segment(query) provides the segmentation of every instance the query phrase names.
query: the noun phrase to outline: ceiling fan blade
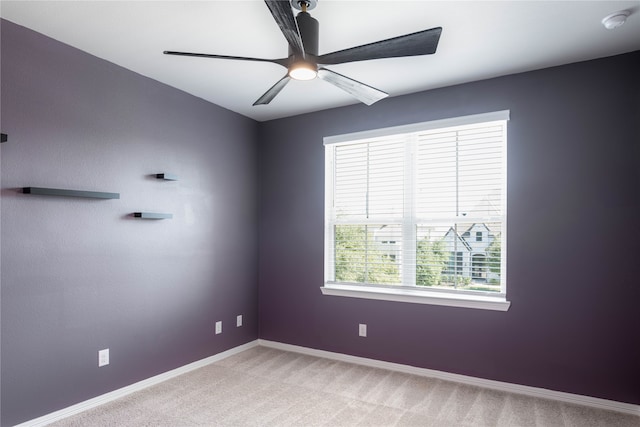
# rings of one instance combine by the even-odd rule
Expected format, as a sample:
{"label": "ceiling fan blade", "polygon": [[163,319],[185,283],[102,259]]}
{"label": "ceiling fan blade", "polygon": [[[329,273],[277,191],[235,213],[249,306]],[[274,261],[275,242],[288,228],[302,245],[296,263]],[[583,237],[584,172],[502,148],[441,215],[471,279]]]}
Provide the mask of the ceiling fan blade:
{"label": "ceiling fan blade", "polygon": [[442,30],[441,26],[431,29],[392,38],[322,55],[317,58],[318,64],[328,65],[367,60],[376,59],[413,56],[432,54],[436,51]]}
{"label": "ceiling fan blade", "polygon": [[162,53],[169,55],[185,56],[206,58],[223,59],[239,60],[261,62],[268,62],[277,64],[282,66],[286,68],[288,63],[288,58],[278,59],[269,59],[246,57],[233,56],[197,53],[186,52],[170,51],[165,51]]}
{"label": "ceiling fan blade", "polygon": [[360,82],[325,68],[318,68],[318,75],[322,80],[326,81],[347,92],[359,100],[367,105],[371,105],[376,102],[388,96],[388,94],[384,92]]}
{"label": "ceiling fan blade", "polygon": [[265,105],[270,103],[286,85],[289,81],[291,79],[288,74],[287,74],[275,84],[258,99],[254,102],[253,106],[260,105]]}
{"label": "ceiling fan blade", "polygon": [[292,11],[290,2],[287,0],[264,0],[274,19],[280,28],[290,47],[292,52],[294,55],[304,57],[304,47],[297,23]]}

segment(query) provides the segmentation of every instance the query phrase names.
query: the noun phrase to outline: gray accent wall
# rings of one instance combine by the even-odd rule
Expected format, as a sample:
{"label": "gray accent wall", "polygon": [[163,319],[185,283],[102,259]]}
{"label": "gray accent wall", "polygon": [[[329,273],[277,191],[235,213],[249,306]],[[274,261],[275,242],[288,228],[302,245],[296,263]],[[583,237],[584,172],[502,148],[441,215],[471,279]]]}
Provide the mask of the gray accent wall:
{"label": "gray accent wall", "polygon": [[[639,258],[640,220],[640,51],[635,53],[386,99],[370,107],[357,105],[263,123],[260,128],[260,248],[259,253],[260,335],[263,339],[460,374],[636,404],[640,404],[640,310]],[[512,307],[505,312],[380,301],[321,295],[323,280],[324,136],[507,109],[512,113],[508,128],[508,297]],[[368,338],[358,337],[358,323],[368,324]]]}
{"label": "gray accent wall", "polygon": [[[1,145],[1,329],[2,427],[38,417],[257,339],[257,123],[239,115],[3,20],[1,24],[1,127],[10,139]],[[121,199],[99,200],[22,194],[18,189],[25,186],[117,192]],[[130,215],[139,211],[173,213],[173,219],[141,220]],[[98,349],[110,348],[110,365],[98,369]],[[155,180],[154,173],[176,173],[178,181]],[[215,321],[223,321],[223,334],[214,335]],[[242,328],[235,328],[238,313],[244,315]]]}

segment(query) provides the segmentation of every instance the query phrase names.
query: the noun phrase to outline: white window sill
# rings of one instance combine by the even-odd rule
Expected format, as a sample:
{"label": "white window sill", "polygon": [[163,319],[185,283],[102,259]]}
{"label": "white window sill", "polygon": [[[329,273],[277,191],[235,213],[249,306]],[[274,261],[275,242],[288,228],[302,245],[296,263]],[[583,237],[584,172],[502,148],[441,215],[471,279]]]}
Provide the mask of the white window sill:
{"label": "white window sill", "polygon": [[320,289],[324,295],[348,297],[380,300],[413,303],[481,309],[503,311],[507,311],[511,303],[501,296],[493,296],[462,294],[442,293],[420,289],[413,290],[404,288],[398,289],[368,286],[353,286],[341,284],[326,284]]}

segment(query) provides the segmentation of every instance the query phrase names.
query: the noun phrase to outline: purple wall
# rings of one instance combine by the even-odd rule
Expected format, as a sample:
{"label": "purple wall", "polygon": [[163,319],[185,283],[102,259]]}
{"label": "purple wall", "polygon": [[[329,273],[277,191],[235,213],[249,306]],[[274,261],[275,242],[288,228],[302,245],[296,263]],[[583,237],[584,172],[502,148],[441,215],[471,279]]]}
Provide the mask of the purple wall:
{"label": "purple wall", "polygon": [[[353,106],[263,123],[260,128],[260,248],[259,252],[260,338],[455,373],[626,402],[640,404],[640,361],[638,258],[640,195],[640,51],[626,55],[510,76],[383,100],[371,107]],[[322,296],[319,288],[323,282],[324,136],[505,109],[510,109],[508,157],[508,298],[512,303],[509,312],[504,312]],[[358,338],[358,323],[367,323],[369,338]]]}
{"label": "purple wall", "polygon": [[[1,225],[2,426],[31,419],[257,339],[257,157],[258,123],[3,20],[1,27],[2,78],[1,127],[10,139],[0,147],[2,188]],[[95,200],[23,195],[15,189],[25,186],[33,186],[119,192],[120,200]],[[172,212],[174,219],[158,221],[135,220],[128,215],[136,211]],[[111,365],[97,368],[97,351],[110,348]],[[178,182],[159,181],[149,176],[159,172],[176,173],[180,178]],[[214,336],[214,322],[223,320],[224,334]],[[235,328],[236,314],[244,314],[244,327]]]}
{"label": "purple wall", "polygon": [[[383,100],[372,107],[353,106],[260,124],[10,23],[1,20],[2,85],[1,126],[10,141],[1,145],[1,358],[2,426],[23,422],[253,340],[260,338],[451,372],[640,404],[640,356],[637,271],[640,189],[640,52],[631,54]],[[324,136],[510,108],[509,139],[509,312],[499,312],[321,296],[323,266]],[[24,195],[15,190],[26,185],[120,192],[120,200],[93,200]],[[143,210],[174,213],[172,220],[146,221],[132,219],[129,213]],[[97,369],[97,350],[111,349],[111,365]],[[161,171],[178,174],[178,182],[162,182],[149,177]],[[369,338],[357,338],[357,323],[368,323]],[[224,334],[215,336],[212,329],[215,321],[224,321]],[[235,329],[235,315],[244,314],[244,327]]]}

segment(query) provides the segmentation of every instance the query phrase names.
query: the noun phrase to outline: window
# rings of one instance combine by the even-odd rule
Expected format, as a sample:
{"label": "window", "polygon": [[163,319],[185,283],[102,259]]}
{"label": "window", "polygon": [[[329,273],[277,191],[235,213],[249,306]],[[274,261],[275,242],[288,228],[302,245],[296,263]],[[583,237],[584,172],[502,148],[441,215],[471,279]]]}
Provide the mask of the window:
{"label": "window", "polygon": [[[457,274],[462,276],[463,268],[463,252],[449,252],[449,258],[446,265],[444,271],[443,269],[444,274],[451,275]],[[420,283],[420,279],[416,282]]]}
{"label": "window", "polygon": [[323,294],[503,310],[509,309],[506,293],[506,148],[508,111],[496,112],[325,138],[326,167],[325,204],[325,283],[322,289]]}

